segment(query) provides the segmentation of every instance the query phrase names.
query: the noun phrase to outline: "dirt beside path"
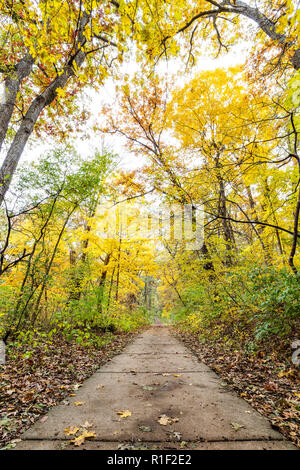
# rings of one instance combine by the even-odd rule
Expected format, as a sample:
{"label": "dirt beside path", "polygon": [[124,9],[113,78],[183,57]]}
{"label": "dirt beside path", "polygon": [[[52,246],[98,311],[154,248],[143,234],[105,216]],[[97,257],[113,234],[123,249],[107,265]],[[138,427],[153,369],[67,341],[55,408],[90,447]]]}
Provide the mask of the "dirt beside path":
{"label": "dirt beside path", "polygon": [[117,356],[103,366],[80,387],[74,396],[69,396],[67,400],[51,409],[48,414],[30,428],[22,437],[22,441],[17,444],[16,449],[174,449],[291,449],[295,448],[291,442],[285,440],[281,434],[273,430],[268,420],[262,416],[245,401],[224,387],[219,377],[209,368],[198,360],[185,346],[172,336],[168,328],[161,325],[155,325],[140,335]]}

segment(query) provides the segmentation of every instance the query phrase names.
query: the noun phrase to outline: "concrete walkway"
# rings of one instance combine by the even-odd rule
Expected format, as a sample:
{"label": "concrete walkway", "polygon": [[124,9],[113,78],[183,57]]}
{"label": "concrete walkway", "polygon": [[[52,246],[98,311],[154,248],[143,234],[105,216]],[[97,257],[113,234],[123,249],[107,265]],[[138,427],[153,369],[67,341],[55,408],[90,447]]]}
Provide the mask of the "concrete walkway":
{"label": "concrete walkway", "polygon": [[[31,427],[22,437],[22,442],[18,443],[17,449],[131,449],[294,449],[293,445],[284,439],[282,435],[272,429],[268,421],[257,412],[245,401],[226,389],[219,377],[205,365],[199,362],[178,340],[171,336],[167,326],[154,326],[143,333],[118,356],[102,367],[75,392],[76,396],[70,397],[61,404],[53,408],[48,415]],[[84,429],[97,435],[76,448],[70,440],[81,435]],[[66,435],[65,428],[75,428],[81,428],[75,435]],[[116,413],[124,411],[124,416]]]}

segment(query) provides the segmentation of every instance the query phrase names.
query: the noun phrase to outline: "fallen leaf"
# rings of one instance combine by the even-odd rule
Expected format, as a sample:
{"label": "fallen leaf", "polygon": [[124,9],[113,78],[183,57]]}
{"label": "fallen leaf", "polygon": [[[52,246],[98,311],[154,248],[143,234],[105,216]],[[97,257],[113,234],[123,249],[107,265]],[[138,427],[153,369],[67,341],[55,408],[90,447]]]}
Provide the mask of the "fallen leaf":
{"label": "fallen leaf", "polygon": [[124,443],[120,443],[122,444],[119,444],[117,448],[119,449],[117,450],[132,450],[133,448],[134,447],[130,444]]}
{"label": "fallen leaf", "polygon": [[158,420],[159,424],[165,426],[172,423],[172,420],[170,423],[170,418],[168,416],[164,415],[162,415],[162,416],[158,418]]}
{"label": "fallen leaf", "polygon": [[104,387],[104,385],[99,385],[95,388],[98,389],[103,389]]}
{"label": "fallen leaf", "polygon": [[85,404],[86,402],[77,401],[73,403],[75,404],[73,405],[77,406],[81,406]]}
{"label": "fallen leaf", "polygon": [[79,389],[82,385],[80,384],[76,384],[73,386],[73,390],[75,391]]}
{"label": "fallen leaf", "polygon": [[96,437],[96,433],[94,432],[84,431],[81,435],[70,441],[72,443],[76,446],[78,446],[82,445],[85,441],[87,439],[93,438]]}
{"label": "fallen leaf", "polygon": [[268,381],[270,382],[264,384],[264,389],[271,392],[276,392],[278,389],[278,385],[275,383],[271,381]]}
{"label": "fallen leaf", "polygon": [[294,374],[294,370],[292,369],[287,370],[289,371],[282,371],[278,373],[278,377],[280,378],[293,376]]}
{"label": "fallen leaf", "polygon": [[83,444],[85,440],[85,438],[81,435],[70,441],[72,443],[76,446],[79,446]]}
{"label": "fallen leaf", "polygon": [[79,430],[79,427],[74,426],[74,427],[67,428],[66,427],[64,431],[67,436],[71,435],[75,435]]}
{"label": "fallen leaf", "polygon": [[164,414],[165,415],[161,415],[158,419],[159,424],[163,425],[164,426],[171,424],[172,424],[179,421],[179,418],[174,418],[168,417],[168,416]]}
{"label": "fallen leaf", "polygon": [[174,377],[180,377],[182,375],[180,374],[173,374]]}
{"label": "fallen leaf", "polygon": [[0,421],[0,426],[7,427],[9,424],[10,426],[10,424],[12,420],[9,418],[5,418]]}
{"label": "fallen leaf", "polygon": [[123,410],[125,411],[119,411],[115,413],[118,415],[120,415],[121,418],[126,418],[132,415],[131,411],[127,410]]}
{"label": "fallen leaf", "polygon": [[146,432],[152,432],[152,428],[150,426],[146,426],[140,425],[138,426],[141,431]]}
{"label": "fallen leaf", "polygon": [[93,423],[89,423],[88,421],[84,421],[86,422],[82,425],[80,426],[85,429],[89,429],[89,428],[93,427]]}
{"label": "fallen leaf", "polygon": [[235,431],[237,432],[238,431],[242,428],[245,428],[245,426],[238,423],[232,422],[231,424],[234,430]]}
{"label": "fallen leaf", "polygon": [[94,438],[96,437],[96,433],[93,431],[84,431],[82,435],[83,437],[84,435],[85,439]]}

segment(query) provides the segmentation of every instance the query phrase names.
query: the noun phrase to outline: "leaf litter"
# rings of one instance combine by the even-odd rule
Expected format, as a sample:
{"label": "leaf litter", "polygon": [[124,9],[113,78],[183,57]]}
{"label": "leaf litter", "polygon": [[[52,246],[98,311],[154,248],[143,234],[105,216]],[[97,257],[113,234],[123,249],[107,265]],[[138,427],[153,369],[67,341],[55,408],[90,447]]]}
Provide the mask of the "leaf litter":
{"label": "leaf litter", "polygon": [[47,413],[50,408],[56,405],[67,397],[74,394],[82,385],[85,379],[92,375],[99,366],[104,364],[116,354],[120,353],[124,346],[134,337],[136,333],[120,333],[99,349],[85,347],[74,342],[69,342],[60,336],[56,337],[54,341],[47,343],[47,349],[44,344],[32,347],[33,354],[29,358],[23,355],[32,348],[28,344],[11,350],[13,354],[9,354],[5,365],[0,366],[0,449],[13,448],[17,438],[37,420],[44,422],[48,419]]}

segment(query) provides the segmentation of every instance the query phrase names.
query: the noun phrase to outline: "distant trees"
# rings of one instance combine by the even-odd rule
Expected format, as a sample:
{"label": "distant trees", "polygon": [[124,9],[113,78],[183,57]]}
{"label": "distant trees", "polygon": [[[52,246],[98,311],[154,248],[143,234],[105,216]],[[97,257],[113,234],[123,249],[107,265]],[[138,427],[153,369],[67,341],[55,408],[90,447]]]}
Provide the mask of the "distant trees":
{"label": "distant trees", "polygon": [[106,151],[95,153],[91,158],[81,159],[71,147],[51,151],[36,162],[20,167],[13,190],[0,214],[2,221],[0,237],[0,303],[2,315],[0,329],[0,335],[6,339],[18,331],[40,326],[44,327],[53,320],[63,319],[61,325],[66,324],[67,330],[73,324],[104,328],[119,324],[125,329],[135,322],[135,311],[143,306],[144,278],[155,273],[154,255],[148,240],[120,240],[120,235],[110,227],[110,234],[106,239],[100,230],[102,217],[98,208],[114,205],[113,199],[118,193],[116,182],[114,155]]}

